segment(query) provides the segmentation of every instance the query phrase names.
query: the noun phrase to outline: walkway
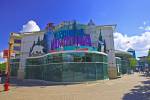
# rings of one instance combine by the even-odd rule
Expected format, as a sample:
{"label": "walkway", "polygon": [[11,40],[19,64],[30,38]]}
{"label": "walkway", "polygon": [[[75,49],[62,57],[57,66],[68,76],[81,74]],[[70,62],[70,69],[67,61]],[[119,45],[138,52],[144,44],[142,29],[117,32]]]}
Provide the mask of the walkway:
{"label": "walkway", "polygon": [[21,82],[16,84],[12,84],[10,91],[6,92],[2,91],[2,85],[0,85],[0,100],[150,100],[150,79],[149,77],[145,77],[141,75],[136,73],[137,74],[129,75],[125,75],[120,78],[112,80],[99,81],[95,82],[82,84],[66,85],[55,85],[43,84],[27,83]]}

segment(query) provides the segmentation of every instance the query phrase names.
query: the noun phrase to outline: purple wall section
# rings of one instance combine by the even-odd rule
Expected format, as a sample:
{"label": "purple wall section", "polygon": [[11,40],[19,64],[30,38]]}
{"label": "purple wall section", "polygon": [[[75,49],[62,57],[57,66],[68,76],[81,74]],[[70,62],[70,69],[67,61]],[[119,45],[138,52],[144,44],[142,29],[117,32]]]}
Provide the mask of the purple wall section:
{"label": "purple wall section", "polygon": [[[61,30],[56,32],[50,31],[46,33],[47,35],[46,34],[47,38],[48,46],[49,51],[54,50],[58,50],[58,49],[63,47],[63,48],[67,48],[67,46],[69,46],[68,51],[72,45],[72,49],[73,48],[77,47],[80,48],[80,46],[86,46],[84,47],[88,46],[86,47],[92,47],[91,39],[89,34],[85,34],[83,30]],[[64,49],[66,50],[68,49]]]}

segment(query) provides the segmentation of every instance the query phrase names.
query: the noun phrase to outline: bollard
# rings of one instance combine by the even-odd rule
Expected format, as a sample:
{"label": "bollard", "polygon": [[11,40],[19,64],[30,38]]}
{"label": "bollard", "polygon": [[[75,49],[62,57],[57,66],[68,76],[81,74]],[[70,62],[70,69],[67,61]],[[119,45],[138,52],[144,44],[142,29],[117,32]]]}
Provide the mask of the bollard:
{"label": "bollard", "polygon": [[4,91],[8,91],[9,89],[9,83],[7,82],[5,82],[4,87]]}

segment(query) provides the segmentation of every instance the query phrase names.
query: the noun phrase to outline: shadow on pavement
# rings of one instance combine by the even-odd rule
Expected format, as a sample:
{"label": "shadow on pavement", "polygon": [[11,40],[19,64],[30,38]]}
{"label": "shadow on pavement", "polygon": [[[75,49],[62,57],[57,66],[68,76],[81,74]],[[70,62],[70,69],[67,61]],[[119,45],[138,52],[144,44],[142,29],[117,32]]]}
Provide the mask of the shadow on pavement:
{"label": "shadow on pavement", "polygon": [[31,79],[27,80],[29,79],[19,80],[16,78],[11,78],[10,81],[11,86],[19,86],[30,87],[37,86],[41,86],[41,88],[44,88],[44,86],[50,86],[63,85],[68,85],[81,84],[79,83],[72,83],[74,82],[71,83],[67,82],[69,83],[65,82],[67,83],[57,82],[51,82],[39,80],[33,80]]}
{"label": "shadow on pavement", "polygon": [[[125,94],[123,98],[123,100],[150,100],[150,80],[147,80],[148,81],[144,81],[140,82],[143,84],[141,85],[135,86],[133,90],[132,88],[130,91],[130,93]],[[150,77],[146,77],[149,78],[150,79]],[[143,77],[142,75],[141,77]]]}

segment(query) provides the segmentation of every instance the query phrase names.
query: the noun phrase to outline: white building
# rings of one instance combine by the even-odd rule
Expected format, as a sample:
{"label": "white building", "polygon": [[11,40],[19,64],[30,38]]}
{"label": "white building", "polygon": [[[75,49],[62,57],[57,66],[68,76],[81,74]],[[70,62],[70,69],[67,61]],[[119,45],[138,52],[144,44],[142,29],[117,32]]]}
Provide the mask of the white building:
{"label": "white building", "polygon": [[34,41],[36,43],[38,41],[38,37],[41,41],[42,40],[45,32],[44,31],[41,31],[37,32],[27,32],[20,34],[22,38],[21,41],[22,41],[21,44],[21,48],[20,63],[18,73],[18,77],[19,79],[23,79],[24,77],[24,70],[27,56],[28,58],[29,56],[30,48],[32,48]]}
{"label": "white building", "polygon": [[[112,78],[116,78],[117,76],[117,72],[115,56],[114,41],[113,33],[115,29],[116,25],[106,25],[96,26],[92,21],[92,20],[87,24],[89,25],[85,25],[85,32],[86,34],[90,34],[91,40],[92,41],[93,41],[95,47],[97,47],[97,44],[99,40],[98,41],[100,32],[102,36],[102,37],[105,41],[106,45],[106,52],[108,55],[109,72],[109,77]],[[39,53],[39,52],[42,53],[41,49],[44,47],[39,46],[35,46],[35,48],[33,48],[33,44],[37,43],[39,39],[40,40],[43,40],[44,34],[47,32],[45,31],[41,31],[37,32],[27,32],[20,34],[22,38],[21,41],[21,49],[20,60],[20,64],[18,72],[18,78],[23,79],[24,77],[24,70],[26,63],[26,57],[27,59],[30,55],[31,52],[33,55],[37,55],[34,53]],[[57,29],[59,25],[60,26],[59,24],[57,27]],[[38,50],[40,51],[37,52],[37,50]]]}

